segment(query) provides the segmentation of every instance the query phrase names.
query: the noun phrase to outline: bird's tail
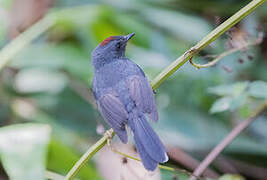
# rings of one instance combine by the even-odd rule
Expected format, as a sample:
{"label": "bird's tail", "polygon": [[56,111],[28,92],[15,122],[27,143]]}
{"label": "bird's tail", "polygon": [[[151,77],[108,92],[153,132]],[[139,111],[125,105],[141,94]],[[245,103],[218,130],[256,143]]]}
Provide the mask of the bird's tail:
{"label": "bird's tail", "polygon": [[158,163],[163,163],[169,160],[168,159],[168,158],[165,148],[159,138],[150,125],[147,120],[143,113],[138,113],[134,110],[130,115],[129,119],[128,124],[133,132],[137,150],[141,158],[143,164],[146,169],[152,171],[157,167]]}

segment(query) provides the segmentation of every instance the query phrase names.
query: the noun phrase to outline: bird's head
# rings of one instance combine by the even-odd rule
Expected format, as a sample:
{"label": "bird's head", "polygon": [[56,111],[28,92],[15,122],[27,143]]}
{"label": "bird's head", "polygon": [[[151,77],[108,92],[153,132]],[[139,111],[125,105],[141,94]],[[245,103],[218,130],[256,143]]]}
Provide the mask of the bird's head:
{"label": "bird's head", "polygon": [[131,34],[124,36],[111,36],[102,41],[94,50],[92,53],[92,63],[95,67],[98,66],[102,65],[105,63],[107,63],[115,59],[118,59],[122,57],[125,57],[125,51],[127,43],[135,34],[136,33],[131,33]]}

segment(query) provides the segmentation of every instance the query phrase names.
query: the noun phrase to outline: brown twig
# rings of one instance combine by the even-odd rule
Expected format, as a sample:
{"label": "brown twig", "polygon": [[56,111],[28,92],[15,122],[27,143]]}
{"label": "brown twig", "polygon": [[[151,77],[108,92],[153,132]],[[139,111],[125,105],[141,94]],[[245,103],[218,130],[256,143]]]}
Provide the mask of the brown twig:
{"label": "brown twig", "polygon": [[220,171],[221,173],[236,174],[240,174],[240,172],[235,165],[234,165],[220,154],[213,162],[214,167]]}
{"label": "brown twig", "polygon": [[[224,168],[224,170],[223,172],[227,173],[236,174],[240,173],[241,174],[250,177],[254,179],[265,180],[267,176],[267,169],[265,168],[254,165],[238,160],[227,157],[220,155],[214,163],[214,165],[215,167],[220,169]],[[235,168],[229,171],[229,166],[231,167],[231,166]]]}
{"label": "brown twig", "polygon": [[49,9],[53,3],[53,0],[37,0],[39,1],[33,0],[15,0],[13,1],[11,9],[9,13],[9,35],[12,39],[16,37],[22,32],[24,31],[33,24],[35,23],[44,16]]}
{"label": "brown twig", "polygon": [[[177,147],[170,147],[166,149],[170,158],[175,161],[187,168],[191,170],[193,170],[201,163],[196,159],[195,159],[181,149]],[[216,172],[209,168],[208,168],[204,171],[203,176],[213,178],[217,178],[220,176]]]}
{"label": "brown twig", "polygon": [[[223,151],[225,147],[231,143],[243,130],[249,126],[251,122],[253,122],[256,118],[258,116],[263,112],[266,107],[267,109],[267,100],[265,100],[265,101],[249,118],[239,124],[222,140],[207,156],[195,170],[193,174],[196,176],[200,176],[213,160]],[[195,176],[191,176],[189,180],[195,180]]]}
{"label": "brown twig", "polygon": [[[198,69],[203,68],[205,68],[213,66],[220,61],[220,60],[229,55],[247,48],[253,46],[257,45],[261,43],[263,39],[263,35],[264,34],[260,33],[258,38],[255,40],[247,43],[243,45],[236,48],[231,49],[220,54],[216,56],[216,58],[209,62],[205,64],[198,64],[194,63],[192,59],[193,58],[192,56],[189,60],[190,64]],[[212,56],[214,56],[213,54]]]}

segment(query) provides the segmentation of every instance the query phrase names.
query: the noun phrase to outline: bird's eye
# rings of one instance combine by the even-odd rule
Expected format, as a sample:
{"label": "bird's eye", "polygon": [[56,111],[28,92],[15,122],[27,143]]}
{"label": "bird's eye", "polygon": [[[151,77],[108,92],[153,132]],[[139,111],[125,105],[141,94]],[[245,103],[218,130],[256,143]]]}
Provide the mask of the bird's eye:
{"label": "bird's eye", "polygon": [[116,46],[117,49],[120,49],[121,45],[121,43],[117,43]]}

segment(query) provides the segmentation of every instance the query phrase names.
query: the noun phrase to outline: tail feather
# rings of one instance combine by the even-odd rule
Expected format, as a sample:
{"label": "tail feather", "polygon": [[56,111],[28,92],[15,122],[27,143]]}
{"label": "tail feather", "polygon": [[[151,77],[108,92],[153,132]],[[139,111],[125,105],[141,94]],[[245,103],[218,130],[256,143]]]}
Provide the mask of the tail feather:
{"label": "tail feather", "polygon": [[158,136],[154,131],[144,116],[142,116],[140,120],[135,121],[136,135],[137,136],[138,136],[146,151],[150,156],[153,159],[158,162],[163,163],[167,161],[168,159],[168,157],[165,148],[162,143]]}
{"label": "tail feather", "polygon": [[[136,143],[137,148],[143,163],[147,170],[153,170],[155,169],[154,164],[156,161],[156,164],[161,163],[168,161],[168,157],[165,148],[159,138],[150,125],[143,114],[140,116],[135,116],[135,118],[129,119],[129,125],[131,128],[134,134],[134,138]],[[150,164],[148,163],[152,163],[152,165]]]}
{"label": "tail feather", "polygon": [[151,158],[147,153],[143,145],[141,144],[138,136],[134,135],[134,140],[135,140],[138,153],[140,156],[143,164],[146,169],[150,171],[154,171],[156,169],[158,162]]}

